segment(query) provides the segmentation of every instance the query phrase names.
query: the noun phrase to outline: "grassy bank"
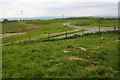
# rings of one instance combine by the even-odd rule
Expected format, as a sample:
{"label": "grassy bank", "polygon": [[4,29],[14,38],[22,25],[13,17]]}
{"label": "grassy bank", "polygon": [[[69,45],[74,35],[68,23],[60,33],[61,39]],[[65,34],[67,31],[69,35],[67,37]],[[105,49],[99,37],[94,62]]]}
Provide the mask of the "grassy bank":
{"label": "grassy bank", "polygon": [[[24,24],[28,26],[28,25],[35,26],[33,25],[38,26],[38,28],[29,30],[23,30],[22,33],[23,32],[27,33],[23,35],[12,36],[12,39],[11,37],[7,37],[3,38],[3,43],[8,43],[12,41],[17,42],[21,41],[25,41],[29,39],[29,37],[30,35],[32,40],[39,39],[47,38],[48,37],[48,33],[52,34],[49,36],[53,37],[51,36],[56,36],[60,35],[65,34],[66,31],[69,33],[67,34],[77,32],[82,30],[78,28],[74,28],[62,25],[63,23],[71,21],[72,20],[64,19],[66,20],[62,19],[64,20],[40,20],[26,21],[23,23],[21,22],[19,23]],[[21,31],[17,31],[19,30],[15,28],[13,29],[9,29],[11,26],[17,25],[19,22],[15,22],[15,24],[13,25],[13,23],[7,23],[8,25],[4,25],[2,26],[6,28],[2,28],[5,29],[6,31],[8,30],[6,29],[12,30],[10,31],[15,30],[16,30],[16,31],[16,32],[22,32]],[[18,26],[16,27],[19,28]],[[10,25],[11,25],[10,27],[9,25]]]}
{"label": "grassy bank", "polygon": [[3,78],[27,78],[25,77],[34,78],[113,78],[118,77],[118,33],[115,33],[112,31],[109,32],[95,33],[96,34],[79,36],[75,37],[76,36],[71,37],[71,39],[64,39],[52,41],[35,41],[31,43],[28,42],[24,43],[20,43],[7,46],[3,46]]}
{"label": "grassy bank", "polygon": [[73,25],[80,26],[95,28],[98,28],[98,26],[101,26],[101,28],[113,28],[114,25],[118,26],[117,25],[117,18],[102,18],[102,21],[101,18],[97,17],[81,17],[83,18],[79,18],[65,19],[60,19],[44,20],[33,20],[22,22],[18,22],[4,23],[3,26],[3,33],[14,32],[23,32],[27,33],[23,35],[12,36],[12,39],[11,37],[3,38],[3,42],[4,44],[9,43],[12,41],[16,42],[25,41],[29,39],[29,35],[30,36],[32,40],[39,39],[47,38],[48,37],[48,33],[52,34],[49,36],[53,37],[51,36],[56,36],[65,34],[66,30],[68,33],[68,34],[81,31],[81,29],[77,28],[70,27],[62,25],[64,23],[71,22],[75,22],[71,24]]}
{"label": "grassy bank", "polygon": [[116,18],[91,18],[87,19],[82,19],[79,21],[73,23],[70,25],[81,26],[91,28],[99,28],[97,27],[106,28],[111,28],[115,27],[113,26],[118,27],[118,19]]}
{"label": "grassy bank", "polygon": [[[16,22],[4,23],[3,26],[3,33],[10,33],[25,32],[25,34],[23,35],[19,35],[2,38],[3,42],[2,53],[2,59],[3,63],[2,67],[3,73],[3,78],[118,78],[118,67],[119,69],[118,62],[118,44],[119,40],[118,39],[118,35],[120,31],[112,31],[102,32],[92,33],[81,35],[75,35],[67,38],[57,39],[52,39],[48,40],[48,33],[50,33],[50,37],[54,36],[63,35],[67,30],[68,34],[71,33],[77,32],[82,30],[78,28],[68,27],[61,24],[69,22],[75,22],[71,25],[83,26],[87,27],[96,28],[99,26],[110,28],[115,25],[117,26],[117,18],[106,18],[105,17],[104,22],[100,20],[102,18],[94,17],[83,17],[81,18],[63,19],[41,20],[34,20],[22,22]],[[10,45],[5,45],[8,43]]]}

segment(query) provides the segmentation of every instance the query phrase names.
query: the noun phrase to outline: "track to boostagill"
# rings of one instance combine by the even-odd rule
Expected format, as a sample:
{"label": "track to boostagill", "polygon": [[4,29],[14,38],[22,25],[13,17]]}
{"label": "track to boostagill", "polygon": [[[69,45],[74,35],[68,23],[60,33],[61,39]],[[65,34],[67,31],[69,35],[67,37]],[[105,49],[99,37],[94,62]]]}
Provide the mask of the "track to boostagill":
{"label": "track to boostagill", "polygon": [[[96,29],[83,27],[70,25],[72,22],[68,22],[70,23],[64,23],[63,25],[71,27],[79,28],[87,30],[85,32],[84,30],[82,34],[82,32],[78,32],[70,34],[67,34],[68,38],[70,36],[76,35],[74,34],[83,35],[83,33],[90,33],[94,33],[99,31],[99,29]],[[115,29],[113,28],[108,28],[104,29],[100,29],[100,31],[111,31]],[[67,36],[65,35],[60,35],[62,36],[52,37],[55,38],[65,38]],[[116,28],[116,30],[119,30],[120,28]]]}

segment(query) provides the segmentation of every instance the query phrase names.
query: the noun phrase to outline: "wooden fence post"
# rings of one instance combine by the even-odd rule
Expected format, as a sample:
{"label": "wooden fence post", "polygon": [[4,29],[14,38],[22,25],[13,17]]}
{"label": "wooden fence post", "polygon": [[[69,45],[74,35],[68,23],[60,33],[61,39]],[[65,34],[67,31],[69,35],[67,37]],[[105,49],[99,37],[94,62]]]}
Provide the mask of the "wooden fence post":
{"label": "wooden fence post", "polygon": [[82,28],[82,36],[83,34],[83,26]]}
{"label": "wooden fence post", "polygon": [[65,34],[66,36],[67,39],[67,29]]}
{"label": "wooden fence post", "polygon": [[114,26],[114,32],[116,29],[115,24]]}
{"label": "wooden fence post", "polygon": [[98,27],[99,29],[99,33],[100,31],[100,26]]}
{"label": "wooden fence post", "polygon": [[31,35],[29,33],[29,40],[31,43]]}
{"label": "wooden fence post", "polygon": [[10,40],[11,38],[11,44],[13,44],[12,35],[11,36]]}
{"label": "wooden fence post", "polygon": [[50,33],[48,33],[48,40],[50,40]]}

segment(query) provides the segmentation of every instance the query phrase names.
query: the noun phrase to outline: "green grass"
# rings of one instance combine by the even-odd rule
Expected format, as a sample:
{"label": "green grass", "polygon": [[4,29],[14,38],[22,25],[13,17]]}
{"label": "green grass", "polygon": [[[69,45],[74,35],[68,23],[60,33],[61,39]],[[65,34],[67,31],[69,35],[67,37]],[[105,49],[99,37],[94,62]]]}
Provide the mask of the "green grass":
{"label": "green grass", "polygon": [[115,24],[117,27],[118,23],[118,19],[116,18],[106,18],[92,17],[79,17],[81,18],[77,17],[79,18],[67,19],[59,19],[45,20],[33,20],[22,22],[17,22],[3,23],[2,25],[3,27],[2,32],[5,33],[16,32],[20,32],[16,30],[19,29],[27,27],[30,27],[26,24],[32,24],[40,26],[40,25],[43,26],[47,26],[45,25],[50,26],[48,25],[57,26],[53,24],[58,23],[60,24],[73,21],[78,21],[71,24],[73,25],[80,26],[90,27],[94,28],[98,28],[98,26],[101,26],[103,28],[113,27]]}
{"label": "green grass", "polygon": [[[82,26],[94,28],[98,28],[99,25],[96,24],[101,21],[100,19],[102,18],[94,17],[82,17],[82,18],[66,19],[60,19],[44,20],[37,20],[25,21],[24,23],[20,22],[6,23],[3,24],[3,33],[8,32],[20,32],[15,30],[23,27],[28,27],[29,23],[30,24],[38,26],[42,26],[41,27],[36,29],[28,30],[24,31],[27,33],[24,35],[13,36],[11,39],[11,37],[3,38],[3,42],[4,44],[9,43],[10,43],[10,41],[18,42],[23,41],[25,41],[29,39],[29,35],[30,35],[32,40],[39,39],[47,38],[48,37],[48,33],[50,33],[52,38],[52,36],[54,36],[63,35],[67,29],[68,33],[68,34],[81,31],[81,29],[77,28],[75,28],[61,25],[64,23],[71,22],[75,22],[71,24],[73,25]],[[103,20],[102,23],[100,24],[103,28],[107,28],[105,27],[110,28],[114,26],[112,25],[117,25],[117,18],[105,18],[103,23]]]}
{"label": "green grass", "polygon": [[[3,24],[3,33],[18,32],[20,32],[15,30],[18,29],[27,27],[29,27],[25,25],[33,24],[31,25],[41,26],[40,28],[29,30],[25,30],[26,34],[3,38],[2,37],[3,43],[3,48],[2,59],[3,63],[2,68],[3,66],[3,78],[117,78],[118,76],[118,67],[119,69],[118,62],[118,41],[119,43],[118,37],[119,31],[98,32],[94,34],[92,33],[81,35],[75,35],[71,37],[59,39],[52,39],[48,41],[48,33],[50,33],[52,38],[52,36],[54,36],[63,35],[67,29],[68,33],[67,34],[77,32],[82,30],[80,29],[66,26],[62,25],[64,23],[78,21],[72,24],[73,25],[79,24],[77,23],[80,22],[80,24],[88,24],[84,26],[87,27],[92,27],[96,25],[99,26],[101,25],[97,25],[97,24],[95,20],[97,19],[97,20],[101,18],[91,17],[85,17],[87,18],[82,17],[82,19],[78,18],[70,19],[63,19],[43,20],[39,20],[25,21],[24,23],[20,22],[7,23]],[[103,27],[107,27],[109,28],[117,23],[117,19],[114,20],[111,18],[106,18],[104,25],[102,22]],[[86,51],[80,50],[79,47],[82,47],[86,49]],[[79,58],[79,60],[74,60],[69,58],[72,58],[70,57]],[[29,40],[29,34],[31,37],[31,43]],[[113,20],[106,20],[108,19],[112,19]]]}
{"label": "green grass", "polygon": [[19,22],[11,22],[7,23],[3,23],[2,26],[2,33],[11,33],[18,32],[17,29],[19,29],[23,28],[28,27],[25,23]]}
{"label": "green grass", "polygon": [[116,18],[111,19],[113,18],[90,18],[88,19],[82,19],[76,22],[72,23],[72,25],[79,26],[81,26],[91,28],[99,28],[97,27],[106,28],[113,28],[114,26],[118,26],[118,19]]}
{"label": "green grass", "polygon": [[[63,23],[71,21],[67,19],[63,20],[65,19],[62,20],[37,20],[29,21],[25,21],[24,24],[28,24],[39,25],[43,25],[39,28],[38,28],[26,31],[26,34],[22,35],[13,36],[12,38],[10,37],[3,38],[3,43],[9,43],[11,40],[15,42],[24,41],[29,39],[29,35],[30,35],[32,40],[36,39],[40,39],[47,38],[48,37],[48,33],[51,33],[51,37],[54,36],[65,34],[66,29],[68,32],[68,34],[71,33],[77,32],[82,30],[78,28],[75,28],[62,25]],[[9,28],[9,26],[11,24],[12,26],[13,24],[12,23],[8,23],[10,24],[8,25],[6,25],[7,27],[5,28]],[[17,21],[16,24],[14,24],[15,25],[19,23]],[[3,25],[4,28],[5,25],[4,25]]]}
{"label": "green grass", "polygon": [[[108,31],[110,32],[100,32],[93,34],[86,34],[82,36],[75,35],[69,39],[59,39],[48,41],[43,41],[35,40],[31,42],[33,43],[28,42],[24,42],[10,45],[6,46],[3,46],[3,66],[2,64],[3,70],[3,78],[114,78],[118,77],[118,38],[117,34],[120,34],[113,31]],[[68,59],[72,56],[85,59],[87,61],[81,60],[72,60]],[[79,47],[87,48],[86,49],[86,51],[84,51],[77,49],[75,49]],[[85,69],[91,66],[94,66],[91,70],[87,70]],[[87,59],[87,56],[91,57],[89,58],[91,59]],[[68,52],[64,52],[65,50],[70,51]]]}

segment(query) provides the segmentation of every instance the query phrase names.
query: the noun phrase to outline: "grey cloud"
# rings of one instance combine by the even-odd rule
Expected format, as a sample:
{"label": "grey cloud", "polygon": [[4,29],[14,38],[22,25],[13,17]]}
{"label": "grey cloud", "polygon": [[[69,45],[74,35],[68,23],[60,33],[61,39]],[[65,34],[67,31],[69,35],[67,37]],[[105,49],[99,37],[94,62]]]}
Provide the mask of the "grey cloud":
{"label": "grey cloud", "polygon": [[[39,17],[39,13],[41,15],[60,15],[61,13],[61,12],[66,14],[67,15],[74,15],[78,14],[76,15],[83,14],[88,14],[90,13],[86,11],[94,10],[97,12],[92,12],[89,14],[96,14],[98,11],[100,14],[107,14],[107,10],[111,10],[111,12],[112,14],[116,12],[118,7],[117,8],[117,3],[113,2],[80,2],[78,1],[77,3],[77,0],[74,2],[75,1],[71,2],[56,2],[58,1],[52,2],[46,2],[42,1],[44,2],[37,0],[12,0],[13,1],[9,0],[3,0],[1,1],[0,2],[0,9],[1,9],[7,12],[9,9],[9,11],[12,10],[23,10],[27,13],[26,14],[25,16],[29,16],[27,15],[31,16],[36,15],[36,16],[38,15]],[[103,13],[102,11],[103,11],[105,12]],[[33,12],[35,13],[30,13]],[[10,17],[9,13],[8,14]],[[102,10],[100,9],[104,9]]]}

